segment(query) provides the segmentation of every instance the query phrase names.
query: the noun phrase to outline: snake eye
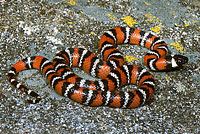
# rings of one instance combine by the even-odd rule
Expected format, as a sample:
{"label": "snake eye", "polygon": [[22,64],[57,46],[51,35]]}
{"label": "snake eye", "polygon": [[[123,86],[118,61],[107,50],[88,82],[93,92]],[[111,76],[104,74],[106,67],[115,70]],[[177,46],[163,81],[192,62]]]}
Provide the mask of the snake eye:
{"label": "snake eye", "polygon": [[184,56],[180,55],[175,55],[174,58],[176,62],[179,66],[181,66],[186,63],[188,62],[188,58]]}

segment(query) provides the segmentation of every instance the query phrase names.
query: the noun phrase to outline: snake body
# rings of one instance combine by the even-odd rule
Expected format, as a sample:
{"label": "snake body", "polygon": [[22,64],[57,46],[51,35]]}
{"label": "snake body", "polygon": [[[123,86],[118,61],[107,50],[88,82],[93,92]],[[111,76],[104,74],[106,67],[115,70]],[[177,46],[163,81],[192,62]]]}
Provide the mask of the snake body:
{"label": "snake body", "polygon": [[[31,69],[37,69],[42,72],[47,79],[52,88],[59,94],[82,104],[92,106],[106,106],[122,108],[133,108],[141,106],[151,99],[154,93],[156,84],[154,78],[147,70],[135,65],[125,65],[123,55],[116,47],[120,44],[124,44],[139,45],[147,48],[150,50],[144,57],[144,62],[147,67],[148,68],[153,71],[169,71],[180,68],[183,64],[187,63],[188,59],[187,57],[180,55],[167,55],[168,51],[168,48],[166,43],[158,37],[148,32],[145,32],[137,29],[126,27],[118,27],[106,31],[102,36],[99,43],[99,51],[102,56],[103,60],[101,60],[88,50],[83,48],[66,48],[65,50],[58,52],[52,62],[46,58],[41,56],[36,56],[28,57],[20,61],[13,65],[8,73],[8,79],[11,84],[27,94],[36,98],[28,102],[33,103],[38,103],[41,99],[39,95],[32,90],[29,89],[19,82],[17,81],[16,76],[20,71]],[[82,69],[92,76],[100,78],[100,80],[94,81],[90,81],[80,77],[73,73],[71,69],[73,67],[78,67]],[[116,89],[128,84],[132,84],[137,85],[137,90],[125,92],[123,91],[117,91]]]}

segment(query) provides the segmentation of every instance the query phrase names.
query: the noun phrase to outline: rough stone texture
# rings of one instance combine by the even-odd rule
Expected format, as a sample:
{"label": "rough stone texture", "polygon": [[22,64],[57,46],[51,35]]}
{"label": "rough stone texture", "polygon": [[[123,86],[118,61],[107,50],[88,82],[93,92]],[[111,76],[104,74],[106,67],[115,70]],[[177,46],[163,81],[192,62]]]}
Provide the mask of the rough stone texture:
{"label": "rough stone texture", "polygon": [[[78,3],[74,5],[67,0],[63,1],[59,0],[50,1],[44,0],[11,1],[1,0],[0,3],[0,100],[0,133],[148,133],[199,133],[200,119],[200,105],[199,101],[200,97],[200,49],[199,45],[200,33],[200,14],[198,0],[191,1],[185,0],[180,2],[177,0],[152,0],[147,1],[141,0],[132,0],[121,1],[117,0],[111,1],[105,0],[101,1],[89,0],[74,0]],[[117,109],[106,107],[89,107],[78,104],[67,98],[61,97],[54,92],[46,82],[44,77],[38,71],[34,70],[23,71],[18,75],[18,79],[31,88],[37,91],[43,98],[40,103],[34,105],[26,103],[28,97],[10,85],[7,80],[7,72],[12,65],[23,58],[29,56],[40,55],[52,59],[57,51],[67,47],[84,47],[97,54],[98,42],[104,31],[117,26],[128,26],[122,18],[126,16],[130,16],[138,22],[134,27],[148,31],[153,27],[158,26],[162,28],[159,34],[167,43],[179,42],[184,47],[185,51],[183,54],[189,58],[189,62],[184,68],[179,71],[158,73],[152,72],[156,79],[157,86],[155,95],[151,102],[142,107],[134,109]],[[131,46],[125,45],[118,48],[125,54],[139,58],[134,63],[143,67],[142,59],[147,49],[136,46]],[[182,54],[180,46],[176,46],[176,48],[169,44],[169,49],[174,53]],[[129,90],[133,87],[129,86],[122,89]],[[88,75],[82,73],[82,77],[88,78]],[[153,14],[148,18],[149,13]]]}

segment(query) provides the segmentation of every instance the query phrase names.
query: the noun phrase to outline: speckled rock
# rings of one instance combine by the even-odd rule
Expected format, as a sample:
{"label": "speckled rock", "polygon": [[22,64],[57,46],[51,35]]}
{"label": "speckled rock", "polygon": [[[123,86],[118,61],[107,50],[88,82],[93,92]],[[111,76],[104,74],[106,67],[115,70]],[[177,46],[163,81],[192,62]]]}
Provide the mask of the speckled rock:
{"label": "speckled rock", "polygon": [[[150,1],[139,0],[115,1],[104,0],[100,1],[90,0],[57,0],[13,1],[15,0],[7,1],[1,0],[0,3],[0,107],[0,133],[102,133],[199,133],[200,119],[200,56],[200,18],[199,5],[185,0],[181,1],[176,0]],[[29,97],[10,85],[7,80],[7,72],[11,66],[24,57],[38,55],[44,56],[52,60],[56,52],[68,47],[83,47],[92,51],[97,54],[98,42],[104,31],[117,26],[126,26],[131,24],[135,27],[147,31],[152,31],[163,38],[167,42],[172,53],[182,53],[189,58],[189,62],[181,71],[152,73],[156,79],[157,86],[155,95],[151,102],[142,107],[134,109],[120,109],[105,107],[90,107],[81,105],[58,95],[54,92],[46,82],[46,80],[37,70],[30,70],[19,73],[18,78],[20,81],[40,94],[43,98],[39,104],[28,104],[26,101]],[[143,57],[147,50],[136,46],[123,45],[118,48],[125,54],[139,58],[133,62],[127,63],[140,65],[144,68]],[[91,79],[89,76],[76,69],[73,70],[83,77]],[[135,86],[127,86],[120,90],[129,90]],[[131,22],[125,19],[132,18]]]}

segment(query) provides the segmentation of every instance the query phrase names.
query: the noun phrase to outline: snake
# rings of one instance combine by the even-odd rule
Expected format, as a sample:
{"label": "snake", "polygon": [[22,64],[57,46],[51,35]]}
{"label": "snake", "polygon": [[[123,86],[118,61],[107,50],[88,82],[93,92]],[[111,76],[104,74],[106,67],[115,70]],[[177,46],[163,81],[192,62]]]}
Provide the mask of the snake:
{"label": "snake", "polygon": [[[167,44],[159,37],[156,36],[150,32],[146,32],[135,28],[127,27],[118,27],[105,31],[101,38],[100,37],[98,52],[101,56],[99,59],[94,53],[84,48],[76,47],[69,47],[64,49],[56,54],[52,61],[42,56],[33,56],[25,58],[13,65],[8,72],[8,81],[16,88],[27,94],[34,98],[34,99],[26,101],[34,104],[39,102],[42,98],[35,91],[28,88],[17,80],[17,74],[23,70],[36,69],[43,73],[50,85],[59,95],[67,97],[74,101],[84,105],[95,107],[102,106],[107,106],[117,108],[125,108],[129,109],[138,107],[146,104],[152,97],[155,91],[156,85],[154,77],[148,70],[155,72],[158,72],[178,70],[182,68],[184,64],[188,62],[188,58],[186,56],[174,54],[170,54]],[[121,44],[139,45],[148,49],[149,50],[144,57],[144,63],[148,69],[135,65],[129,65],[125,62],[123,53],[116,47]],[[93,81],[81,77],[73,72],[73,67],[77,67],[83,70],[93,77],[100,78]],[[117,89],[130,84],[136,85],[137,89],[129,91],[119,91]]]}

